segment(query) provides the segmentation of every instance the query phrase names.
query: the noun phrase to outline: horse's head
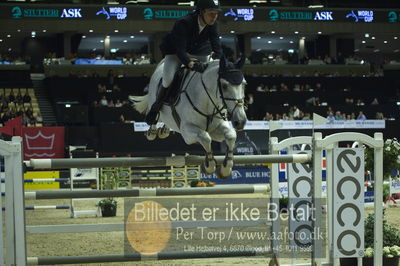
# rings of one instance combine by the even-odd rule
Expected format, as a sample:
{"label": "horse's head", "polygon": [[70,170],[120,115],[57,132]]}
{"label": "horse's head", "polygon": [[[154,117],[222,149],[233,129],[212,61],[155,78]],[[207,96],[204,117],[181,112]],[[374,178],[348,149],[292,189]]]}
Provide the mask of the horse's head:
{"label": "horse's head", "polygon": [[247,122],[247,117],[244,108],[244,98],[246,81],[243,74],[240,69],[243,65],[245,60],[244,56],[235,63],[228,62],[224,57],[220,59],[219,74],[219,88],[222,100],[224,104],[227,108],[228,113],[228,117],[231,121],[233,126],[236,130],[242,130]]}

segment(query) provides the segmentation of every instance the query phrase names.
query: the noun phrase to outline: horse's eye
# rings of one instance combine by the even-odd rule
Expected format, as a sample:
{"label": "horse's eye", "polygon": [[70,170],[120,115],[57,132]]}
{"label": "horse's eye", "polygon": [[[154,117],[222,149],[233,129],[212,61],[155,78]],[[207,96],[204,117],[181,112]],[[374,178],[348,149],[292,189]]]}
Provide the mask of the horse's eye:
{"label": "horse's eye", "polygon": [[223,84],[222,86],[224,90],[227,90],[228,89],[228,85],[227,84]]}

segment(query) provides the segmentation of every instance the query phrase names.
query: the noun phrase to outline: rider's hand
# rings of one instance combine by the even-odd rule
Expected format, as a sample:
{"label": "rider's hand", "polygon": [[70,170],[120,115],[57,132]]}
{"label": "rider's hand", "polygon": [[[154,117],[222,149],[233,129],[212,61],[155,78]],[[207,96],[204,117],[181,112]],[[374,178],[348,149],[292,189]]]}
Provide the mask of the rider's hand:
{"label": "rider's hand", "polygon": [[201,63],[203,62],[196,61],[195,63],[194,61],[193,67],[191,69],[197,72],[203,73],[206,69],[208,65],[205,63]]}
{"label": "rider's hand", "polygon": [[195,63],[195,61],[190,61],[187,66],[189,69],[192,69]]}

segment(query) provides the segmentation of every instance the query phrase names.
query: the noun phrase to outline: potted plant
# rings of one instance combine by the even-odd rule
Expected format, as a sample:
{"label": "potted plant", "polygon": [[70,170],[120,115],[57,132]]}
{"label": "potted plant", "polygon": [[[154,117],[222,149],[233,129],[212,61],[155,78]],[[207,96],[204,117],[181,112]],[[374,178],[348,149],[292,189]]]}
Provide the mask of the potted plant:
{"label": "potted plant", "polygon": [[208,180],[196,179],[194,180],[192,180],[190,184],[191,187],[213,187],[217,184],[214,182],[212,182]]}
{"label": "potted plant", "polygon": [[[383,254],[383,266],[399,266],[400,250],[400,230],[388,224],[386,219],[383,219],[383,247],[384,245]],[[374,214],[369,214],[365,221],[364,244],[366,248],[364,253],[363,264],[365,266],[373,266],[373,258],[374,254],[373,250],[374,242]],[[353,258],[341,258],[340,261],[342,266],[348,266],[357,265],[357,259]]]}
{"label": "potted plant", "polygon": [[[395,139],[387,139],[384,144],[383,151],[383,179],[387,179],[391,174],[392,169],[400,169],[400,143]],[[365,150],[365,169],[372,172],[374,168],[374,149],[367,147]]]}
{"label": "potted plant", "polygon": [[[387,139],[384,144],[383,151],[383,177],[376,177],[379,178],[383,178],[384,180],[388,180],[392,173],[392,170],[395,169],[395,170],[400,169],[400,143],[395,139]],[[365,169],[372,172],[374,168],[374,149],[367,147],[365,150]],[[388,184],[384,184],[383,191],[383,201],[387,201],[389,199],[393,199],[390,193],[390,188]],[[373,184],[367,182],[367,190],[373,190]]]}
{"label": "potted plant", "polygon": [[281,196],[283,197],[279,198],[279,210],[284,213],[287,213],[287,210],[289,202],[289,198],[284,196]]}
{"label": "potted plant", "polygon": [[[118,171],[119,173],[119,168],[115,168],[112,167],[108,168],[101,168],[100,175],[100,189],[105,190],[114,190],[118,189],[119,178]],[[97,205],[101,210],[103,218],[104,217],[111,217],[116,216],[117,206],[117,201],[115,200],[111,197],[100,200]]]}
{"label": "potted plant", "polygon": [[117,206],[117,201],[111,198],[106,198],[108,199],[103,199],[98,202],[97,206],[101,209],[102,215],[104,217],[111,217],[116,216]]}

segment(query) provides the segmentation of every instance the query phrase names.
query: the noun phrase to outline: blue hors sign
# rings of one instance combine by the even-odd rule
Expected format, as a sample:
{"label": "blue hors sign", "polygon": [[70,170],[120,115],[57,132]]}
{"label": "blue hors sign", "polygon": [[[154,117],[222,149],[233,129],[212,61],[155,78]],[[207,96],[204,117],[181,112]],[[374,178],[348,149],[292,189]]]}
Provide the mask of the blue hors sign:
{"label": "blue hors sign", "polygon": [[230,16],[234,17],[234,21],[238,21],[240,17],[241,18],[245,21],[252,21],[254,18],[254,9],[240,8],[235,10],[231,8],[230,11],[225,13],[224,15],[225,17]]}
{"label": "blue hors sign", "polygon": [[126,7],[106,7],[108,8],[103,7],[101,10],[96,13],[97,17],[99,15],[104,15],[107,21],[111,19],[111,17],[115,17],[119,20],[124,20],[126,19],[128,14],[127,9]]}
{"label": "blue hors sign", "polygon": [[374,20],[374,11],[370,10],[362,10],[356,11],[352,10],[351,13],[347,14],[346,17],[347,19],[352,18],[354,19],[354,22],[358,22],[362,21],[367,22],[373,22]]}

